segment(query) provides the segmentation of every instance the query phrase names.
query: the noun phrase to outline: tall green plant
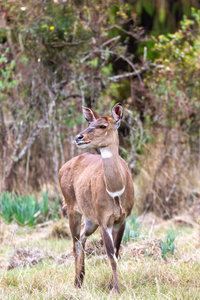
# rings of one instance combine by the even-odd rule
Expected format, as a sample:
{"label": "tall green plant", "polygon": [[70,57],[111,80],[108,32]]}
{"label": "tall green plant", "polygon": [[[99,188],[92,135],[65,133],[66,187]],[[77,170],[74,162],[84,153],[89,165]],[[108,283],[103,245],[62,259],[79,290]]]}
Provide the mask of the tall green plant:
{"label": "tall green plant", "polygon": [[168,232],[166,239],[166,241],[164,241],[160,240],[160,242],[162,258],[166,260],[166,256],[169,251],[172,254],[174,254],[175,246],[174,242],[177,236],[177,232],[176,232],[172,230]]}
{"label": "tall green plant", "polygon": [[41,203],[33,195],[21,196],[19,193],[17,194],[7,192],[3,192],[0,198],[1,214],[4,219],[7,223],[11,223],[12,221],[16,221],[20,225],[24,226],[27,225],[31,227],[36,224],[47,220],[47,218],[53,219],[53,220],[59,217],[59,209],[58,205],[59,203],[59,199],[56,199],[55,203],[53,206],[49,203],[48,194],[47,192],[43,194],[43,199]]}
{"label": "tall green plant", "polygon": [[43,192],[43,196],[42,194],[43,198],[42,206],[41,208],[43,213],[45,217],[46,218],[50,210],[49,206],[49,202],[48,193],[47,190],[44,194]]}
{"label": "tall green plant", "polygon": [[1,196],[0,202],[1,206],[1,212],[2,216],[7,223],[11,223],[13,219],[14,211],[14,207],[13,198],[12,194],[5,192],[3,192]]}
{"label": "tall green plant", "polygon": [[33,226],[36,222],[37,218],[35,218],[35,214],[39,211],[40,207],[40,206],[37,199],[34,196],[30,195],[23,197],[19,196],[21,195],[19,193],[16,198],[13,207],[14,205],[14,217],[18,224],[22,225],[26,225]]}
{"label": "tall green plant", "polygon": [[137,239],[139,237],[141,228],[141,224],[137,222],[136,218],[132,215],[127,219],[124,235],[123,238],[124,245],[125,244],[129,241],[133,241]]}

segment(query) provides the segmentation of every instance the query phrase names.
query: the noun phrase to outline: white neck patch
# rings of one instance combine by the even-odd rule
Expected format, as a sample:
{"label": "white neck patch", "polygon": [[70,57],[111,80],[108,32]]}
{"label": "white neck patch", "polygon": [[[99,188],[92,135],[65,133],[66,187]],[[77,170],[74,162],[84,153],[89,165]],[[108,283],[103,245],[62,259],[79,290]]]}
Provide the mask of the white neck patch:
{"label": "white neck patch", "polygon": [[107,193],[114,199],[115,197],[119,197],[123,194],[125,190],[125,185],[122,190],[114,192],[111,192],[106,189]]}
{"label": "white neck patch", "polygon": [[106,148],[100,148],[101,155],[103,159],[107,158],[111,158],[112,157],[112,153],[105,147]]}

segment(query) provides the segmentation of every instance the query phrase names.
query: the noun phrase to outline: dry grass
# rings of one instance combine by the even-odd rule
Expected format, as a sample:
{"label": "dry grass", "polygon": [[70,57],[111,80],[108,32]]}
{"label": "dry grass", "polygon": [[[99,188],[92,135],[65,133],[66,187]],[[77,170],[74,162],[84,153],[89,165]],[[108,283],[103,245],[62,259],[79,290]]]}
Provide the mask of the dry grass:
{"label": "dry grass", "polygon": [[15,269],[20,267],[33,266],[39,263],[39,262],[43,260],[47,257],[44,252],[39,249],[35,248],[27,247],[25,248],[19,248],[15,249],[13,254],[10,259],[7,266],[7,270]]}
{"label": "dry grass", "polygon": [[162,133],[158,132],[153,134],[153,141],[144,145],[144,147],[142,155],[138,155],[138,175],[134,178],[135,196],[136,202],[134,208],[139,214],[145,211],[153,211],[158,216],[168,218],[181,213],[185,210],[196,220],[199,218],[200,212],[200,208],[199,204],[200,200],[200,177],[198,161],[198,157],[195,153],[191,154],[189,143],[185,135],[184,135],[174,129]]}
{"label": "dry grass", "polygon": [[[61,238],[52,237],[49,233],[56,224],[50,225],[44,228],[27,229],[19,227],[14,224],[8,225],[1,223],[0,233],[1,237],[0,242],[0,299],[143,299],[199,299],[200,291],[200,256],[199,225],[194,223],[192,227],[186,224],[182,227],[178,227],[174,221],[167,221],[156,223],[151,237],[149,237],[151,226],[150,220],[153,216],[151,214],[150,218],[146,217],[143,221],[141,233],[137,241],[122,246],[121,253],[121,258],[118,264],[118,272],[121,295],[117,296],[107,289],[111,271],[98,233],[88,240],[87,246],[86,265],[86,276],[82,289],[77,291],[73,288],[74,274],[74,262],[72,254],[72,241]],[[162,260],[159,242],[160,238],[164,240],[169,229],[177,230],[178,235],[175,241],[175,255],[167,254],[167,260]],[[8,267],[10,262],[12,269]]]}

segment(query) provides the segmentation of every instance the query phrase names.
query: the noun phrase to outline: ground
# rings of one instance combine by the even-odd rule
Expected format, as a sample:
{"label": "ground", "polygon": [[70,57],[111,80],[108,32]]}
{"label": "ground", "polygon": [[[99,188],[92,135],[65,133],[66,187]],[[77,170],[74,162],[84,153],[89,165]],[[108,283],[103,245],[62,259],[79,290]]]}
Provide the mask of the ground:
{"label": "ground", "polygon": [[[136,234],[133,240],[122,245],[120,258],[118,264],[118,273],[121,295],[117,296],[107,288],[111,272],[98,231],[87,241],[86,262],[86,275],[82,289],[76,291],[73,286],[74,276],[74,261],[72,253],[72,241],[69,235],[67,220],[61,220],[30,229],[26,227],[21,227],[16,224],[7,225],[1,221],[0,228],[0,299],[127,299],[200,299],[200,228],[199,224],[189,220],[184,216],[177,217],[172,220],[166,221],[157,218],[151,214],[140,217],[133,227]],[[172,234],[175,238],[174,243],[167,250],[165,255],[163,249]],[[132,223],[128,222],[130,227]]]}

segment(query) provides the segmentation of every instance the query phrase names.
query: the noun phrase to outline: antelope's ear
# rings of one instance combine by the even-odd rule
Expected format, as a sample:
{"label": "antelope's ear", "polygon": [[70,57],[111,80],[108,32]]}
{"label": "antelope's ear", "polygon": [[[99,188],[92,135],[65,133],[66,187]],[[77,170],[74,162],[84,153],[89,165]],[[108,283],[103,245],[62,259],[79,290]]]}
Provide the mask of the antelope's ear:
{"label": "antelope's ear", "polygon": [[115,125],[117,129],[118,129],[121,123],[121,120],[123,116],[123,108],[121,104],[119,103],[117,103],[117,105],[116,103],[112,109],[112,115],[115,122]]}
{"label": "antelope's ear", "polygon": [[98,113],[91,109],[86,107],[82,106],[82,109],[85,119],[90,123],[98,119],[99,117],[100,119],[100,115]]}

